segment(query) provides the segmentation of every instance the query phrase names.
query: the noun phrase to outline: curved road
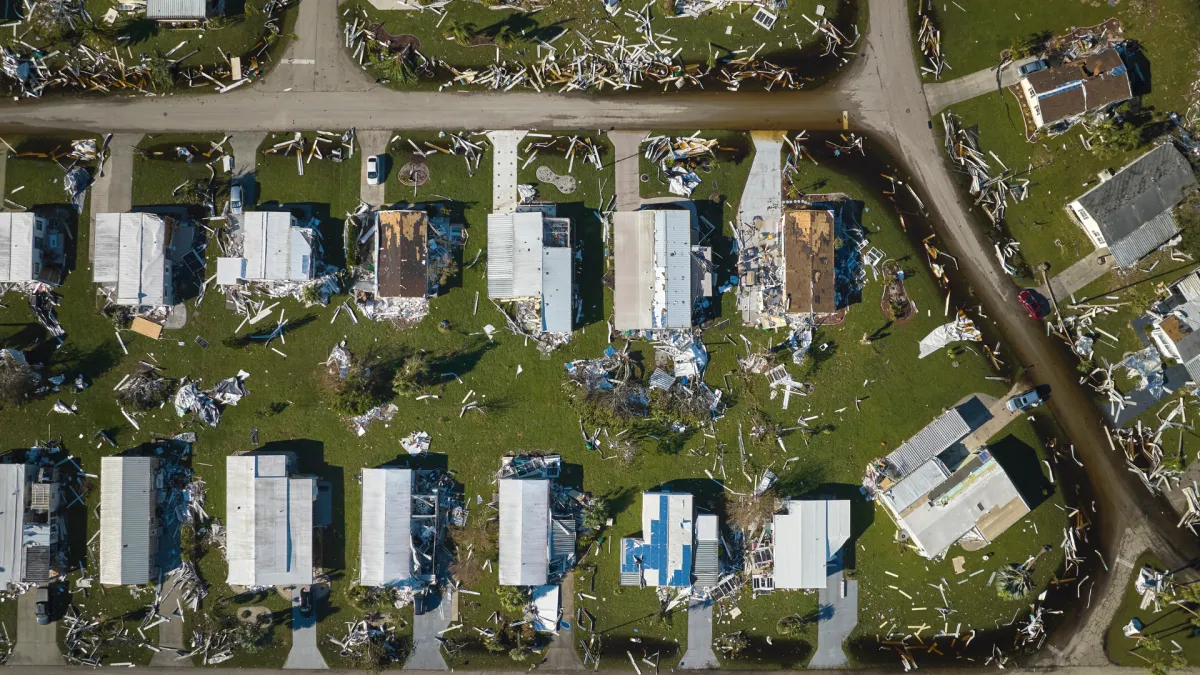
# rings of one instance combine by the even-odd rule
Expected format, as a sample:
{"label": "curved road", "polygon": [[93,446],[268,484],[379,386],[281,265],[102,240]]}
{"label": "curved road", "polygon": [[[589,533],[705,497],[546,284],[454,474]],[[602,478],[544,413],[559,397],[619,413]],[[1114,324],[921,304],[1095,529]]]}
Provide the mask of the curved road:
{"label": "curved road", "polygon": [[[1120,541],[1129,527],[1145,525],[1154,548],[1165,563],[1179,569],[1200,558],[1200,541],[1175,529],[1176,516],[1164,499],[1151,498],[1137,478],[1125,470],[1122,455],[1109,450],[1099,410],[1090,401],[1060,345],[1047,338],[1039,323],[1029,321],[1015,300],[1016,288],[997,266],[990,245],[943,159],[940,142],[929,126],[930,114],[914,54],[906,2],[870,0],[868,38],[859,59],[831,84],[813,92],[736,93],[722,92],[617,95],[605,98],[526,93],[400,93],[372,86],[340,50],[335,0],[303,0],[296,31],[299,36],[280,62],[262,82],[223,95],[86,99],[59,98],[0,107],[0,132],[52,129],[148,133],[171,131],[270,131],[322,128],[394,129],[415,128],[493,129],[502,128],[621,128],[840,129],[842,111],[848,111],[851,128],[865,131],[908,165],[934,218],[943,247],[956,253],[967,278],[1005,337],[1002,353],[1028,367],[1031,380],[1052,386],[1051,408],[1084,463],[1096,493],[1104,496],[1100,515],[1105,561],[1114,566]],[[1121,590],[1120,573],[1100,593]]]}

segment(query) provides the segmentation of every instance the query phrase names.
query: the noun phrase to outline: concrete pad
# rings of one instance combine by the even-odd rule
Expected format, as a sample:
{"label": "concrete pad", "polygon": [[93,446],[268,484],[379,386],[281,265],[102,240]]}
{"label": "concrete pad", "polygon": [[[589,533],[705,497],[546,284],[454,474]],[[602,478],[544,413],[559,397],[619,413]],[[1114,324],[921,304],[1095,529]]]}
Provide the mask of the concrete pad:
{"label": "concrete pad", "polygon": [[613,146],[614,152],[615,187],[615,210],[620,211],[628,211],[637,210],[640,206],[640,180],[639,163],[641,142],[647,137],[648,131],[612,131],[607,135]]}
{"label": "concrete pad", "polygon": [[118,134],[113,136],[109,144],[109,156],[99,175],[95,177],[91,188],[91,212],[93,216],[98,213],[116,213],[129,211],[132,207],[132,183],[134,148],[142,139],[142,134]]}
{"label": "concrete pad", "polygon": [[[337,0],[309,0],[301,3],[293,32],[296,37],[290,41],[284,53],[265,78],[253,85],[253,89],[263,92],[297,91],[302,92],[362,92],[373,88],[373,82],[363,69],[345,53]],[[310,128],[343,129],[347,127],[318,125],[318,127],[290,127],[295,128]]]}
{"label": "concrete pad", "polygon": [[[366,166],[367,158],[373,155],[385,155],[388,147],[388,142],[392,135],[390,131],[382,130],[371,130],[357,133],[361,158],[360,199],[364,202],[373,206],[385,205],[385,182],[373,186],[367,184],[367,170]],[[383,176],[384,180],[391,178],[395,171],[394,162],[386,161],[385,166],[381,167],[385,172]]]}
{"label": "concrete pad", "polygon": [[842,570],[840,564],[830,565],[826,587],[818,590],[818,605],[824,612],[818,624],[818,642],[816,651],[808,666],[810,668],[825,668],[844,667],[848,662],[842,646],[857,624],[858,600],[858,582],[854,580],[846,580],[846,596],[841,598]]}
{"label": "concrete pad", "polygon": [[[571,670],[578,670],[583,668],[582,662],[574,648],[575,641],[574,632],[575,610],[574,605],[575,593],[574,589],[575,583],[574,574],[568,573],[563,580],[560,590],[562,617],[557,634],[553,638],[548,648],[543,667],[554,671]],[[564,628],[563,621],[568,627]]]}
{"label": "concrete pad", "polygon": [[520,199],[517,192],[518,178],[518,150],[520,142],[528,132],[517,130],[487,132],[488,138],[492,141],[493,165],[493,213],[509,213],[515,211]]}
{"label": "concrete pad", "polygon": [[161,613],[171,620],[158,626],[159,635],[158,644],[162,651],[155,653],[151,661],[151,665],[171,667],[190,667],[194,665],[191,659],[175,660],[179,653],[185,651],[184,630],[184,622],[182,617],[172,616],[180,600],[180,586],[174,586],[160,604]]}
{"label": "concrete pad", "polygon": [[[1051,277],[1050,284],[1055,299],[1060,303],[1070,303],[1070,296],[1108,273],[1114,267],[1114,259],[1107,248],[1101,248],[1089,253],[1066,269]],[[1048,292],[1044,285],[1039,288],[1042,294],[1048,297]]]}
{"label": "concrete pad", "polygon": [[300,585],[291,589],[292,615],[292,646],[283,668],[288,669],[319,670],[328,668],[317,645],[317,634],[316,623],[319,619],[319,611],[323,598],[327,595],[327,591],[323,585],[314,584],[311,588],[313,595],[313,610],[311,616],[304,617],[300,609]]}
{"label": "concrete pad", "polygon": [[739,206],[738,217],[739,223],[750,224],[759,216],[764,222],[773,225],[778,225],[782,218],[782,141],[780,132],[753,131],[751,134],[755,149],[755,153],[743,195]]}
{"label": "concrete pad", "polygon": [[243,188],[243,204],[244,210],[251,210],[257,202],[256,181],[257,152],[259,147],[266,138],[266,133],[258,132],[241,132],[231,134],[230,144],[234,158],[233,175],[232,180],[237,181]]}
{"label": "concrete pad", "polygon": [[52,666],[65,665],[57,640],[57,622],[52,622],[46,625],[38,625],[35,610],[36,600],[36,591],[31,589],[18,597],[17,637],[15,646],[8,661],[8,665],[43,666]]}
{"label": "concrete pad", "polygon": [[413,651],[404,665],[404,670],[421,670],[444,671],[449,669],[443,657],[437,634],[449,626],[453,603],[452,596],[456,595],[450,590],[446,590],[444,595],[438,600],[436,607],[430,609],[423,614],[414,615],[413,632]]}
{"label": "concrete pad", "polygon": [[711,600],[700,603],[690,604],[687,610],[688,629],[687,648],[679,665],[679,669],[719,669],[720,664],[712,648],[713,636],[713,609]]}
{"label": "concrete pad", "polygon": [[1016,61],[1006,66],[1000,73],[999,84],[997,80],[997,71],[993,68],[987,68],[952,80],[925,84],[923,88],[930,112],[935,114],[946,108],[959,102],[1014,85],[1021,79],[1017,73],[1017,67],[1039,59],[1036,57],[1028,57]]}

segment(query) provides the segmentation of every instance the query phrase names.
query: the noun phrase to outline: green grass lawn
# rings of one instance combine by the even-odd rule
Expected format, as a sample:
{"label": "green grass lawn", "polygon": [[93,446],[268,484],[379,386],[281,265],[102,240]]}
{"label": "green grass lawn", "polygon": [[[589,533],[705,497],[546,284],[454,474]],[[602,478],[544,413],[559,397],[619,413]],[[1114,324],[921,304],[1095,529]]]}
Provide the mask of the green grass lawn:
{"label": "green grass lawn", "polygon": [[735,619],[727,612],[723,618],[714,613],[714,638],[730,632],[745,631],[750,645],[734,659],[718,652],[717,655],[724,669],[795,669],[805,667],[817,645],[817,623],[806,624],[799,635],[785,636],[779,634],[777,624],[781,618],[794,615],[804,616],[818,610],[818,591],[778,591],[754,599],[749,587],[742,589],[733,605],[742,611]]}
{"label": "green grass lawn", "polygon": [[[794,426],[796,417],[818,415],[824,433],[786,435],[784,451],[772,443],[747,443],[746,472],[753,474],[769,467],[780,473],[783,496],[801,496],[819,488],[854,496],[866,462],[891,450],[964,395],[977,391],[1000,396],[1008,384],[983,379],[993,373],[983,358],[964,349],[916,360],[916,341],[948,318],[938,313],[944,297],[922,264],[905,262],[908,292],[921,311],[906,324],[889,326],[878,304],[879,284],[870,281],[842,324],[820,328],[804,366],[788,366],[794,376],[814,383],[814,393],[783,410],[762,376],[742,377],[737,364],[743,333],[757,348],[780,342],[782,335],[743,329],[737,321],[732,291],[718,300],[718,326],[703,335],[711,358],[705,381],[724,390],[731,406],[709,435],[695,433],[681,447],[665,451],[648,438],[630,465],[620,466],[583,447],[573,390],[564,388],[563,362],[599,355],[608,344],[603,323],[613,300],[593,271],[580,279],[584,294],[592,293],[603,311],[589,310],[572,342],[546,359],[501,328],[490,342],[480,334],[486,324],[503,327],[503,318],[483,300],[473,312],[475,291],[487,296],[484,262],[466,267],[486,240],[486,215],[490,207],[490,156],[483,159],[478,177],[470,180],[461,157],[431,156],[431,183],[414,194],[389,176],[387,200],[447,198],[468,227],[464,269],[444,295],[432,301],[430,318],[406,331],[342,316],[332,323],[333,307],[305,308],[291,298],[282,301],[293,330],[273,345],[288,356],[230,341],[242,320],[213,292],[196,308],[190,301],[188,325],[157,342],[125,335],[128,357],[121,351],[109,322],[97,313],[89,271],[77,270],[66,279],[59,315],[69,334],[66,346],[55,352],[41,346],[26,305],[9,298],[0,341],[50,359],[49,373],[84,373],[94,384],[84,392],[57,395],[79,406],[81,415],[47,417],[54,395],[0,414],[11,447],[26,447],[47,432],[61,436],[87,471],[97,471],[100,457],[114,451],[91,440],[98,429],[108,429],[123,450],[160,433],[198,432],[193,466],[208,485],[207,511],[225,521],[225,455],[262,447],[296,451],[302,469],[334,484],[334,525],[323,533],[318,556],[334,587],[319,630],[324,652],[334,666],[327,639],[360,613],[346,592],[356,575],[361,499],[357,470],[387,463],[403,453],[397,440],[418,429],[433,435],[432,453],[446,455],[476,519],[489,517],[474,497],[489,501],[501,455],[531,449],[559,452],[589,493],[611,497],[618,508],[607,538],[630,536],[641,530],[640,492],[673,480],[695,491],[704,507],[723,512],[721,489],[703,474],[722,453],[732,489],[746,490],[737,449],[737,424],[759,414],[783,426]],[[327,405],[316,366],[343,337],[355,354],[377,349],[387,357],[422,348],[452,359],[446,382],[432,389],[441,398],[399,402],[400,411],[390,424],[374,423],[361,438]],[[661,617],[654,591],[618,587],[617,542],[606,543],[577,572],[576,589],[598,598],[577,600],[597,618],[606,668],[630,668],[624,652],[660,654],[664,668],[677,662],[687,641],[684,616]],[[176,417],[170,406],[148,413],[134,430],[121,416],[110,390],[141,359],[165,365],[167,376],[202,378],[207,384],[246,369],[250,393],[212,429]],[[257,173],[261,205],[309,203],[322,222],[327,260],[341,262],[341,218],[358,203],[359,158],[341,163],[313,160],[298,178],[293,158],[261,157]],[[885,595],[889,570],[919,579],[924,562],[911,555],[897,557],[892,527],[864,502],[856,502],[854,572],[864,590],[861,630],[873,634],[878,612],[901,606]],[[201,556],[198,569],[212,587],[205,611],[234,611],[240,605],[265,605],[278,616],[272,644],[255,652],[240,651],[224,666],[281,666],[290,644],[286,599],[274,593],[238,598],[224,583],[227,568],[219,549]],[[864,223],[871,243],[899,261],[915,255],[913,243],[899,228],[892,206],[839,171],[836,161],[804,166],[802,182],[864,201]],[[585,256],[600,261],[587,210],[600,207],[600,181],[612,174],[608,156],[603,172],[575,165],[581,183],[572,208],[584,221]],[[461,597],[462,635],[470,636],[498,607],[494,572]],[[744,626],[765,642],[778,606],[806,608],[807,596],[779,596],[743,601]],[[982,625],[1001,613],[976,577],[958,609],[964,623]],[[1024,558],[1034,545],[1020,525],[998,543],[991,565]],[[508,657],[468,651],[454,666],[514,667]],[[718,179],[727,203],[722,223],[732,219],[741,187]],[[472,389],[487,411],[460,416],[460,401]],[[1032,516],[1045,537],[1058,526],[1043,524],[1044,505]],[[9,182],[33,173],[9,162]],[[1030,447],[1041,446],[1015,426],[1008,431]],[[406,161],[403,141],[393,147],[395,167]],[[95,533],[79,521],[72,542]],[[639,341],[632,349],[648,360],[653,348]],[[169,193],[144,194],[148,203],[164,203]],[[863,345],[860,339],[883,328],[885,336]],[[1049,553],[1039,564],[1039,573],[1053,569]],[[86,251],[88,232],[83,227],[76,244]],[[212,345],[205,350],[192,341],[198,334]],[[158,180],[159,189],[173,189],[172,181]],[[262,332],[258,326],[243,328],[242,335]],[[561,161],[542,154],[549,166]]]}
{"label": "green grass lawn", "polygon": [[[548,49],[539,47],[538,40],[546,42],[563,30],[572,32],[552,44],[561,56],[570,51],[569,45],[582,43],[579,32],[593,40],[613,41],[620,34],[634,45],[644,40],[637,30],[641,23],[624,12],[638,12],[642,6],[622,5],[619,14],[610,18],[601,3],[588,0],[559,0],[533,12],[488,9],[485,4],[459,0],[449,3],[445,19],[433,12],[378,10],[368,3],[351,0],[340,5],[339,16],[364,17],[368,24],[380,23],[392,35],[411,34],[420,39],[420,51],[427,59],[440,59],[457,70],[485,68],[498,61],[527,66],[539,61]],[[744,48],[748,54],[762,47],[759,57],[781,66],[795,66],[798,77],[814,79],[810,87],[831,76],[839,63],[832,57],[820,57],[825,42],[813,36],[813,28],[801,15],[816,19],[819,0],[799,0],[780,13],[774,29],[769,31],[752,22],[755,9],[733,5],[722,11],[710,12],[699,18],[665,18],[657,1],[651,5],[654,32],[676,38],[674,46],[680,49],[677,61],[704,66],[711,54],[719,59]],[[865,25],[865,3],[824,3],[826,15],[852,40],[855,22]],[[444,37],[454,21],[473,27],[477,35],[487,38],[483,44],[464,45]],[[440,67],[432,79],[423,79],[408,87],[433,89],[453,80],[453,73]],[[498,50],[490,39],[504,28],[515,38],[512,46]],[[641,82],[642,89],[654,90],[662,88],[654,80]],[[606,49],[605,45],[595,44],[592,49]]]}
{"label": "green grass lawn", "polygon": [[[195,180],[207,182],[212,174],[207,163],[217,161],[213,166],[219,180],[227,176],[221,171],[217,153],[207,158],[202,153],[211,153],[211,143],[219,142],[223,136],[204,134],[159,134],[145,136],[137,146],[139,153],[134,156],[134,178],[132,184],[132,204],[136,207],[164,205],[182,205],[187,204],[184,194],[172,194],[182,184]],[[182,146],[194,155],[190,163],[180,157],[176,150]]]}
{"label": "green grass lawn", "polygon": [[[1149,565],[1158,571],[1174,571],[1166,568],[1156,556],[1148,552],[1142,554],[1128,571],[1123,567],[1119,570],[1127,580],[1122,601],[1115,614],[1107,632],[1105,644],[1108,659],[1120,666],[1143,668],[1148,667],[1147,659],[1159,660],[1138,638],[1157,638],[1166,652],[1176,652],[1176,643],[1182,650],[1181,655],[1189,665],[1200,663],[1200,638],[1192,624],[1193,615],[1181,607],[1163,603],[1161,612],[1155,612],[1153,604],[1144,610],[1140,609],[1141,597],[1134,587],[1134,582],[1144,565]],[[1130,637],[1124,636],[1123,629],[1135,617],[1144,625],[1140,634]]]}
{"label": "green grass lawn", "polygon": [[[1178,37],[1194,34],[1200,24],[1200,7],[1189,0],[1123,0],[1115,4],[1077,0],[1046,0],[1011,2],[991,2],[987,0],[958,0],[957,4],[933,0],[933,16],[942,32],[942,56],[954,69],[943,73],[943,81],[998,65],[1001,51],[1041,33],[1064,34],[1073,28],[1096,25],[1112,17],[1120,19],[1126,38],[1140,42],[1150,63],[1152,87],[1144,102],[1164,113],[1169,110],[1181,111],[1197,69],[1197,55],[1192,42]],[[908,0],[915,16],[916,0]],[[920,26],[914,22],[914,31]]]}

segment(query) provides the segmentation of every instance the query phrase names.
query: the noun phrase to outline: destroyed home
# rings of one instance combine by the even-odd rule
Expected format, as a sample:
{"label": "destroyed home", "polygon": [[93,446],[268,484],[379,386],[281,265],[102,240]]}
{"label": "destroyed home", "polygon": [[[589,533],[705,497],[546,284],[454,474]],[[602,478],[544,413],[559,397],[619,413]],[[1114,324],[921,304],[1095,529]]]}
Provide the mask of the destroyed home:
{"label": "destroyed home", "polygon": [[226,496],[228,584],[249,587],[308,585],[313,581],[313,539],[315,500],[317,492],[317,479],[294,474],[295,457],[288,452],[227,456],[227,489]]}
{"label": "destroyed home", "polygon": [[1128,267],[1166,243],[1181,231],[1171,212],[1198,184],[1189,162],[1170,142],[1159,145],[1111,175],[1101,173],[1100,182],[1067,206],[1096,248],[1108,248],[1117,267]]}
{"label": "destroyed home", "polygon": [[202,22],[214,13],[216,3],[211,0],[145,0],[146,18],[155,21],[178,23]]}
{"label": "destroyed home", "polygon": [[176,227],[175,219],[151,213],[100,213],[95,216],[92,236],[94,271],[94,280],[113,304],[137,308],[157,308],[174,304],[173,265],[170,246]]}
{"label": "destroyed home", "polygon": [[52,464],[12,463],[0,465],[0,495],[5,495],[0,513],[0,590],[19,584],[38,584],[53,580],[64,574],[66,547],[65,520],[58,515],[61,506],[58,470]]}
{"label": "destroyed home", "polygon": [[499,584],[515,586],[536,586],[557,585],[563,575],[576,561],[575,546],[580,514],[575,492],[560,485],[556,479],[560,476],[562,461],[558,455],[536,456],[504,457],[498,476],[499,522]]}
{"label": "destroyed home", "polygon": [[792,210],[785,213],[782,231],[782,246],[784,253],[784,312],[815,315],[832,313],[835,309],[834,286],[834,220],[832,210]]}
{"label": "destroyed home", "polygon": [[1170,359],[1183,366],[1192,380],[1200,383],[1200,273],[1191,272],[1170,286],[1167,298],[1155,304],[1146,315],[1149,319],[1149,337],[1164,359]]}
{"label": "destroyed home", "polygon": [[235,230],[233,248],[241,249],[241,257],[218,257],[217,285],[230,286],[245,282],[288,283],[310,281],[316,273],[314,249],[315,228],[300,224],[295,216],[285,211],[260,212],[248,211],[239,217]]}
{"label": "destroyed home", "polygon": [[1133,97],[1128,71],[1120,53],[1114,49],[1107,49],[1062,64],[1030,73],[1017,83],[1022,110],[1034,130],[1049,128],[1053,131],[1063,131],[1087,113],[1108,109]]}
{"label": "destroyed home", "polygon": [[1005,471],[986,448],[981,448],[956,464],[947,464],[937,457],[931,458],[911,474],[883,493],[881,502],[900,530],[899,538],[913,546],[921,556],[932,559],[942,558],[952,544],[961,543],[966,550],[977,550],[990,543],[1030,512],[1030,508]]}
{"label": "destroyed home", "polygon": [[[687,587],[693,585],[693,561],[695,560],[695,584],[701,588],[714,586],[718,580],[717,544],[719,540],[719,529],[716,515],[707,514],[696,517],[693,496],[689,493],[671,491],[668,487],[642,493],[642,531],[639,537],[621,538],[620,585],[651,587]],[[705,555],[699,554],[702,547]]]}
{"label": "destroyed home", "polygon": [[993,418],[990,411],[977,396],[971,396],[940,416],[882,460],[873,463],[863,484],[867,494],[877,498],[899,529],[898,538],[914,547],[922,556],[933,559],[942,557],[951,545],[961,541],[966,548],[974,550],[993,540],[1028,513],[1030,508],[1000,465],[973,434]]}
{"label": "destroyed home", "polygon": [[536,307],[539,323],[532,332],[571,333],[574,322],[574,262],[570,219],[555,217],[556,207],[552,204],[521,207],[514,213],[494,213],[488,215],[488,250],[487,269],[488,297],[494,300],[528,302]]}
{"label": "destroyed home", "polygon": [[443,544],[448,515],[441,507],[448,491],[439,479],[445,475],[438,471],[385,467],[362,469],[362,498],[361,532],[373,534],[360,537],[360,585],[374,587],[401,587],[419,589],[436,585],[439,580],[438,560]]}
{"label": "destroyed home", "polygon": [[692,246],[693,232],[690,212],[685,210],[644,210],[633,212],[617,212],[614,217],[614,232],[615,248],[614,327],[620,331],[652,331],[691,328],[697,303],[712,294],[712,276],[711,247]]}
{"label": "destroyed home", "polygon": [[61,282],[65,260],[65,239],[55,220],[31,212],[17,213],[0,213],[0,283],[20,284],[37,282],[56,285]]}
{"label": "destroyed home", "polygon": [[826,588],[830,567],[839,564],[842,548],[850,538],[850,501],[826,499],[787,500],[784,513],[774,514],[772,526],[773,588],[779,590],[815,589]]}
{"label": "destroyed home", "polygon": [[107,585],[139,585],[158,580],[158,540],[160,528],[156,495],[159,461],[156,457],[103,457],[101,461],[100,583]]}
{"label": "destroyed home", "polygon": [[358,305],[368,317],[379,319],[397,319],[409,322],[418,321],[429,313],[429,299],[438,295],[446,281],[446,273],[453,268],[453,248],[462,238],[461,227],[452,225],[445,215],[431,216],[424,210],[385,210],[374,213],[372,228],[358,241],[373,240],[372,273],[359,269],[360,281],[355,285]]}

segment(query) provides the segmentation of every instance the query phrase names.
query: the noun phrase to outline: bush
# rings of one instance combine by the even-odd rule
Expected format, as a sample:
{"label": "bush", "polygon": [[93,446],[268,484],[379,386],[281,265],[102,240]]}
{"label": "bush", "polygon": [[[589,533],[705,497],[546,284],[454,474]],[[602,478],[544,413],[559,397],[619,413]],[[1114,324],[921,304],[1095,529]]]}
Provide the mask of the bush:
{"label": "bush", "polygon": [[5,406],[13,406],[20,407],[30,400],[36,390],[36,380],[31,370],[26,365],[7,358],[0,358],[0,410]]}
{"label": "bush", "polygon": [[523,614],[530,601],[530,595],[524,587],[514,586],[497,586],[496,593],[500,600],[501,607],[506,613],[519,615]]}

